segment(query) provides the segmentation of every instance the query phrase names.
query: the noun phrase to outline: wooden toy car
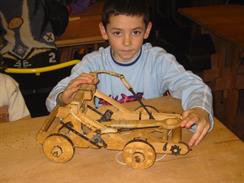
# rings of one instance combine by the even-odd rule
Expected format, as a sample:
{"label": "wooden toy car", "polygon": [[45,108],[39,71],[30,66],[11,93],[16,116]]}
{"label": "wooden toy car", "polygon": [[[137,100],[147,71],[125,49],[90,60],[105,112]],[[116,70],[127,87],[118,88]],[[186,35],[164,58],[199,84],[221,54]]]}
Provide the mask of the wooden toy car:
{"label": "wooden toy car", "polygon": [[[147,168],[153,165],[155,161],[157,153],[163,153],[175,155],[186,155],[189,151],[189,146],[181,141],[181,130],[180,126],[181,118],[181,114],[159,112],[154,106],[145,105],[142,99],[136,95],[133,89],[122,74],[106,71],[99,71],[91,73],[97,76],[99,74],[109,74],[114,77],[118,77],[130,92],[136,97],[137,101],[132,103],[139,107],[130,109],[96,89],[96,85],[84,84],[77,93],[73,102],[65,106],[57,106],[46,121],[39,132],[37,138],[38,142],[43,145],[43,150],[46,156],[51,160],[57,162],[67,162],[74,156],[74,147],[93,148],[103,148],[123,151],[123,160],[129,167],[140,169]],[[111,105],[95,107],[95,97],[102,99]]]}

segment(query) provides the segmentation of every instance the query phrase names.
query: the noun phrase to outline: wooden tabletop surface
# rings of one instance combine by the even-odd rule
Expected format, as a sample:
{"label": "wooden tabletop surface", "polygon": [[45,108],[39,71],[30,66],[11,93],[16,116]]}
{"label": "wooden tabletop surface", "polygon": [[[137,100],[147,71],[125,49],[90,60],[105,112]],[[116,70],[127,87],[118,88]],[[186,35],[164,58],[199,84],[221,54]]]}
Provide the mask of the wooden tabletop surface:
{"label": "wooden tabletop surface", "polygon": [[[161,160],[159,160],[161,156],[158,156],[158,160],[151,168],[144,170],[135,170],[120,164],[116,160],[116,155],[120,161],[120,152],[103,149],[76,149],[73,159],[67,163],[61,164],[49,161],[42,152],[42,146],[36,142],[36,135],[46,117],[40,117],[21,121],[5,123],[0,124],[0,182],[5,183],[5,182],[12,183],[20,182],[27,183],[59,182],[60,183],[67,182],[99,183],[99,182],[114,183],[126,182],[127,183],[152,183],[161,182],[174,183],[178,182],[191,183],[220,183],[224,182],[239,183],[244,182],[244,143],[241,141],[227,129],[216,119],[215,122],[216,124],[214,130],[206,137],[202,143],[185,156],[178,156],[168,155]],[[183,131],[183,136],[185,140],[189,139],[191,133],[187,131]]]}
{"label": "wooden tabletop surface", "polygon": [[240,47],[244,48],[244,6],[242,5],[217,5],[215,6],[195,7],[185,8],[179,9],[179,12],[192,20],[211,32],[225,40],[230,41],[234,43],[239,45]]}
{"label": "wooden tabletop surface", "polygon": [[94,3],[96,4],[91,5],[88,9],[84,11],[79,14],[70,16],[68,25],[64,33],[61,37],[57,38],[56,43],[57,47],[74,46],[83,44],[96,43],[102,42],[105,40],[103,40],[99,30],[99,23],[101,20],[101,14],[103,2],[101,0]]}
{"label": "wooden tabletop surface", "polygon": [[61,37],[57,39],[56,43],[57,47],[73,46],[91,43],[95,43],[102,42],[104,41],[100,33],[99,29],[100,15],[96,15],[94,16],[84,16],[79,18],[81,19],[76,19],[70,20],[65,32]]}

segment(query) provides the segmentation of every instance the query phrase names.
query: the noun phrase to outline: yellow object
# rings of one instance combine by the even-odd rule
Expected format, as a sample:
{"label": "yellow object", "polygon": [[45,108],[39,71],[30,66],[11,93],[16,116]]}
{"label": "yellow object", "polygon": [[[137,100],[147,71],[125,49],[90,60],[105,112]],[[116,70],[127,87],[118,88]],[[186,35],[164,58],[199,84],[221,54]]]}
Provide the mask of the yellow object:
{"label": "yellow object", "polygon": [[34,68],[9,68],[5,69],[6,74],[7,73],[20,74],[33,74],[40,75],[41,73],[48,72],[60,69],[77,64],[80,60],[72,60],[70,61],[54,65],[44,67]]}

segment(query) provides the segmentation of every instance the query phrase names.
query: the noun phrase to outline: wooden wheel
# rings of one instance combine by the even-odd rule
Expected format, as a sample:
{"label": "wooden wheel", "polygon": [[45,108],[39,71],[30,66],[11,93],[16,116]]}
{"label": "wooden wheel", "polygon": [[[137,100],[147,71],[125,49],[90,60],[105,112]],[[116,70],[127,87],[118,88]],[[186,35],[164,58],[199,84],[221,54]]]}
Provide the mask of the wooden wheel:
{"label": "wooden wheel", "polygon": [[134,141],[129,143],[124,147],[123,154],[123,158],[126,164],[131,167],[135,169],[145,169],[150,167],[154,164],[156,155],[154,150],[152,146],[142,141]]}
{"label": "wooden wheel", "polygon": [[60,134],[56,134],[48,137],[46,139],[43,144],[43,150],[48,159],[49,159],[55,162],[66,162],[70,160],[73,157],[74,151],[73,145],[71,141],[65,136]]}

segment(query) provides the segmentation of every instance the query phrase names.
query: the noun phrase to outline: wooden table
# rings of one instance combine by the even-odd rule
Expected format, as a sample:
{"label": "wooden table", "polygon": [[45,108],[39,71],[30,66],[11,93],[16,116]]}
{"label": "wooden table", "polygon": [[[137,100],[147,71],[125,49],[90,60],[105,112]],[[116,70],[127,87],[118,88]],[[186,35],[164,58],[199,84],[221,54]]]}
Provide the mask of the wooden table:
{"label": "wooden table", "polygon": [[216,54],[212,58],[212,67],[210,70],[206,70],[203,74],[203,79],[207,82],[209,82],[214,94],[214,110],[216,115],[231,129],[236,132],[237,135],[244,140],[244,128],[243,123],[244,119],[243,115],[238,114],[239,91],[244,88],[244,63],[241,64],[241,60],[244,56],[244,6],[238,5],[219,5],[217,6],[196,7],[179,9],[179,12],[187,17],[201,27],[203,31],[211,34],[216,48]]}
{"label": "wooden table", "polygon": [[[161,182],[174,183],[178,182],[197,183],[195,182],[204,183],[231,182],[239,183],[244,182],[244,143],[226,128],[216,119],[215,121],[216,125],[214,129],[204,140],[201,144],[193,149],[190,153],[185,156],[178,156],[168,155],[163,159],[155,163],[151,168],[144,170],[135,170],[116,162],[116,157],[119,152],[102,149],[76,149],[73,159],[67,163],[61,164],[49,161],[42,152],[42,146],[36,142],[36,135],[46,117],[40,117],[21,121],[5,123],[0,124],[0,182],[17,183],[15,182],[33,183],[54,182],[65,183],[70,182],[97,183],[101,182],[112,183],[152,183]],[[183,136],[185,140],[189,139],[191,133],[187,131],[183,131]]]}
{"label": "wooden table", "polygon": [[61,37],[57,38],[56,43],[57,47],[61,50],[62,54],[61,55],[61,62],[67,61],[68,60],[73,59],[72,57],[75,51],[79,50],[82,47],[94,47],[90,49],[96,49],[100,43],[104,43],[104,41],[100,33],[99,27],[99,23],[101,20],[101,14],[103,2],[101,0],[99,1],[98,1],[87,9],[79,14],[70,16],[68,25],[64,33]]}
{"label": "wooden table", "polygon": [[57,39],[56,43],[57,47],[62,47],[75,46],[83,44],[97,43],[105,41],[103,40],[99,30],[99,24],[101,17],[100,15],[91,15],[89,16],[82,16],[75,18],[76,17],[71,18],[69,22],[65,32],[64,33],[61,37]]}

